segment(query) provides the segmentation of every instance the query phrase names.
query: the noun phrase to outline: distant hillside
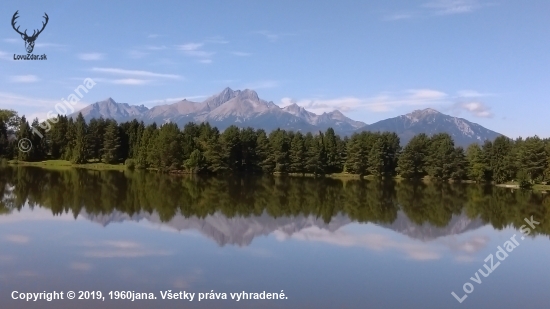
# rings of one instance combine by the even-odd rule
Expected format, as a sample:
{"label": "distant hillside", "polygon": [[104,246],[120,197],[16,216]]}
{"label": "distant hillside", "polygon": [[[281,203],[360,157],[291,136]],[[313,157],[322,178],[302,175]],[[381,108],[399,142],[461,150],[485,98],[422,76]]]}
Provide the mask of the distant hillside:
{"label": "distant hillside", "polygon": [[502,134],[496,132],[485,128],[462,118],[453,117],[428,108],[423,110],[416,110],[408,114],[380,121],[363,127],[357,130],[358,132],[363,131],[388,131],[397,133],[400,138],[402,145],[405,145],[411,138],[420,133],[424,133],[430,136],[439,133],[447,133],[451,135],[455,141],[455,145],[466,147],[473,143],[481,144],[486,140],[493,140]]}
{"label": "distant hillside", "polygon": [[[272,102],[268,102],[259,98],[255,91],[246,89],[242,91],[226,88],[220,93],[209,98],[202,102],[195,102],[184,100],[171,104],[156,106],[150,109],[143,106],[135,106],[124,103],[117,103],[111,98],[88,106],[80,111],[86,120],[99,117],[115,119],[120,122],[134,119],[141,120],[148,124],[155,122],[159,124],[172,122],[182,126],[189,122],[208,122],[222,130],[232,125],[237,125],[241,127],[249,127],[260,128],[270,131],[278,128],[306,132],[314,132],[323,131],[330,127],[334,128],[339,134],[346,134],[366,125],[365,123],[348,118],[338,111],[317,115],[295,105],[296,104],[282,108]],[[77,113],[71,115],[75,117]]]}
{"label": "distant hillside", "polygon": [[[176,123],[181,127],[190,122],[208,122],[217,127],[222,131],[231,125],[259,128],[269,131],[279,128],[290,130],[316,133],[331,127],[340,135],[350,135],[354,132],[367,131],[388,131],[397,133],[401,139],[401,144],[405,145],[414,135],[421,133],[432,134],[445,132],[453,136],[456,145],[465,147],[472,143],[481,143],[485,140],[493,140],[501,134],[490,130],[461,118],[449,116],[432,109],[417,110],[408,114],[384,120],[368,125],[363,122],[350,119],[337,110],[319,115],[308,111],[304,108],[294,104],[282,108],[272,102],[260,99],[255,91],[247,89],[242,91],[226,88],[221,92],[201,102],[195,102],[184,100],[171,104],[159,105],[149,109],[143,105],[139,106],[116,102],[111,98],[89,105],[80,111],[86,120],[100,117],[114,119],[119,122],[130,121],[134,119],[142,121],[146,124],[156,123],[160,125],[169,122]],[[77,117],[75,112],[71,117]]]}

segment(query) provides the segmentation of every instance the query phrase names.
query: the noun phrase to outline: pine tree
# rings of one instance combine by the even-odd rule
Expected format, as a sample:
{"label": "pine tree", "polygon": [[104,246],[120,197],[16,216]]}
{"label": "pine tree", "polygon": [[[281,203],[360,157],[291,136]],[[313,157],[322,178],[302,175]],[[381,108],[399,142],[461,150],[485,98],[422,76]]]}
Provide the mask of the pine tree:
{"label": "pine tree", "polygon": [[339,153],[338,144],[338,138],[333,128],[328,128],[325,133],[323,138],[323,142],[325,146],[326,150],[327,162],[327,173],[336,173],[342,171],[341,158]]}
{"label": "pine tree", "polygon": [[33,157],[33,151],[34,145],[31,144],[32,136],[32,132],[29,124],[24,115],[20,120],[19,129],[17,133],[18,146],[17,159],[21,161],[31,161]]}
{"label": "pine tree", "polygon": [[279,129],[271,132],[269,136],[269,141],[271,145],[273,152],[273,156],[275,163],[275,172],[286,173],[288,172],[290,163],[289,158],[290,139],[286,131]]}
{"label": "pine tree", "polygon": [[38,118],[35,118],[31,125],[31,130],[32,134],[30,139],[33,146],[31,153],[31,161],[42,161],[46,159],[49,152],[48,137],[45,128],[50,128],[50,123],[48,122],[40,124]]}
{"label": "pine tree", "polygon": [[104,137],[106,126],[105,120],[102,117],[98,119],[91,119],[88,125],[88,133],[86,137],[86,147],[89,159],[101,160],[101,150],[103,147]]}
{"label": "pine tree", "polygon": [[83,113],[79,113],[76,120],[74,125],[75,127],[75,135],[74,146],[72,150],[72,154],[71,161],[76,164],[82,164],[87,162],[87,158],[88,154],[87,149],[87,143],[86,139],[87,133],[87,125],[82,114]]}
{"label": "pine tree", "polygon": [[384,176],[385,172],[385,157],[384,159],[385,154],[384,143],[380,135],[375,142],[369,153],[368,158],[368,172],[376,177],[380,177]]}
{"label": "pine tree", "polygon": [[257,135],[258,135],[256,144],[257,144],[256,156],[257,160],[256,165],[265,173],[272,173],[275,168],[275,162],[271,145],[264,130],[258,130]]}
{"label": "pine tree", "polygon": [[289,171],[293,173],[304,173],[305,171],[306,149],[305,150],[304,139],[302,132],[297,132],[294,136],[291,142],[290,153],[290,164]]}
{"label": "pine tree", "polygon": [[104,137],[103,147],[102,152],[102,162],[109,164],[114,164],[119,163],[121,159],[119,151],[121,145],[119,129],[117,122],[111,119],[107,125]]}
{"label": "pine tree", "polygon": [[427,170],[429,175],[434,178],[443,180],[447,180],[452,177],[453,171],[453,164],[455,153],[454,143],[451,136],[445,132],[433,135],[430,139],[430,143]]}
{"label": "pine tree", "polygon": [[468,172],[468,162],[463,148],[459,146],[454,149],[453,159],[452,166],[452,170],[450,178],[454,180],[462,180],[466,179]]}
{"label": "pine tree", "polygon": [[477,182],[490,181],[490,170],[488,162],[484,158],[482,149],[478,144],[474,143],[469,146],[466,151],[466,156],[468,164],[468,168],[467,173],[468,178]]}
{"label": "pine tree", "polygon": [[183,162],[182,153],[181,151],[182,147],[181,140],[182,142],[182,135],[176,123],[167,123],[160,127],[158,131],[158,137],[157,137],[155,150],[158,164],[158,168],[164,171],[181,169],[180,168]]}
{"label": "pine tree", "polygon": [[509,138],[502,136],[498,136],[492,144],[490,155],[490,159],[489,163],[491,167],[492,175],[493,180],[498,183],[503,183],[513,179],[516,171],[516,167],[512,155],[512,150],[513,146],[512,142]]}
{"label": "pine tree", "polygon": [[157,129],[156,124],[153,124],[146,127],[140,139],[137,156],[137,168],[141,169],[150,167],[148,159],[148,150],[154,133]]}
{"label": "pine tree", "polygon": [[364,144],[364,140],[366,139],[366,132],[359,133],[354,133],[348,141],[347,148],[346,146],[348,152],[347,156],[347,160],[345,166],[346,172],[361,175],[361,176],[366,174],[368,165],[368,155],[366,147]]}
{"label": "pine tree", "polygon": [[537,136],[532,137],[528,137],[521,145],[519,149],[519,153],[518,162],[521,170],[525,171],[528,175],[530,180],[534,182],[542,181],[546,167],[547,159],[545,147],[544,142]]}
{"label": "pine tree", "polygon": [[400,139],[396,133],[392,132],[386,132],[381,135],[383,146],[383,152],[384,168],[383,175],[387,177],[392,177],[396,175],[399,156],[401,152]]}
{"label": "pine tree", "polygon": [[222,145],[222,150],[223,158],[226,163],[227,167],[232,171],[237,171],[241,169],[242,163],[242,146],[240,136],[240,130],[237,126],[233,125],[225,130],[220,136],[220,141]]}
{"label": "pine tree", "polygon": [[249,127],[243,130],[242,130],[240,134],[241,146],[242,166],[242,170],[249,172],[253,172],[257,169],[256,165],[257,157],[256,148],[257,150],[257,138],[258,136],[256,131],[253,128]]}
{"label": "pine tree", "polygon": [[205,170],[206,166],[206,159],[198,149],[195,149],[191,154],[189,158],[185,162],[185,166],[189,172],[195,173],[199,173]]}
{"label": "pine tree", "polygon": [[11,155],[9,152],[10,150],[8,138],[8,129],[6,124],[3,119],[0,118],[0,159],[11,159]]}
{"label": "pine tree", "polygon": [[413,179],[411,178],[419,179],[427,175],[427,162],[429,151],[430,140],[426,134],[421,133],[413,137],[404,148],[398,159],[398,170],[401,177],[408,179]]}
{"label": "pine tree", "polygon": [[217,173],[226,171],[228,169],[227,164],[225,158],[223,154],[223,150],[222,146],[220,142],[219,134],[218,134],[211,137],[207,143],[206,148],[205,156],[207,163],[207,167],[210,172]]}

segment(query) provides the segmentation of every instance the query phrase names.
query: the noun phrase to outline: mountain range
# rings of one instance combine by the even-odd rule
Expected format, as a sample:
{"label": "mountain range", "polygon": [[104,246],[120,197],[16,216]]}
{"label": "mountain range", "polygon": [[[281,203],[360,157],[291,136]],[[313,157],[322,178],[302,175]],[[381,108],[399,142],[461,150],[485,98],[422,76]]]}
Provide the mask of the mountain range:
{"label": "mountain range", "polygon": [[[202,102],[194,102],[185,99],[172,104],[159,105],[151,108],[123,103],[117,103],[111,98],[89,105],[80,111],[86,120],[100,117],[113,119],[119,122],[135,120],[142,121],[146,124],[156,123],[160,125],[170,122],[175,123],[182,127],[189,122],[201,123],[208,122],[222,131],[233,124],[242,127],[262,128],[268,132],[280,128],[287,130],[316,133],[332,127],[339,135],[350,135],[355,132],[368,131],[388,131],[397,133],[401,139],[402,145],[406,144],[413,136],[419,133],[424,133],[431,135],[437,133],[448,133],[454,138],[456,145],[466,146],[472,143],[481,143],[485,140],[493,140],[501,134],[490,130],[464,119],[443,114],[433,109],[416,110],[408,114],[384,120],[368,125],[366,123],[348,118],[338,110],[318,115],[294,104],[282,108],[272,102],[261,99],[255,91],[247,89],[241,91],[226,88],[220,93],[210,97]],[[76,117],[77,113],[73,113],[70,117]]]}

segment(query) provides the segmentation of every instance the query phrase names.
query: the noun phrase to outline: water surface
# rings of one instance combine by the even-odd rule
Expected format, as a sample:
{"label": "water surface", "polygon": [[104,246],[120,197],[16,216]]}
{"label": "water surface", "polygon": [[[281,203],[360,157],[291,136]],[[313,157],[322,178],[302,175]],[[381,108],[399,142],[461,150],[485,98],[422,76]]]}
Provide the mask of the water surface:
{"label": "water surface", "polygon": [[[543,194],[474,185],[405,183],[383,183],[371,181],[272,177],[178,177],[142,172],[98,172],[82,170],[54,171],[23,167],[0,169],[0,308],[401,308],[544,308],[550,301],[550,270],[547,266],[550,255],[550,198]],[[105,297],[109,291],[129,291],[154,293],[159,299],[142,301],[104,300],[70,300],[27,302],[11,299],[11,292],[76,291],[101,291]],[[284,292],[288,299],[264,301],[251,300],[161,301],[160,290],[198,292]],[[481,285],[469,280],[483,266],[485,258],[512,237],[531,215],[540,223],[487,278],[481,277]],[[461,305],[451,294],[464,295],[463,286],[468,281],[476,288]]]}

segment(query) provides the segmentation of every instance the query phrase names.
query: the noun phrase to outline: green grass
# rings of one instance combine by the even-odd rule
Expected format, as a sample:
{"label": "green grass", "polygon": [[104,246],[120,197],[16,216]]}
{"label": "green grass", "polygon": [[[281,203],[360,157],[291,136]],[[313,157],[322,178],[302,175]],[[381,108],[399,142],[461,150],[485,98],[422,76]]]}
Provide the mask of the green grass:
{"label": "green grass", "polygon": [[545,185],[537,184],[533,186],[533,190],[540,191],[550,191],[550,185]]}
{"label": "green grass", "polygon": [[64,170],[72,168],[81,168],[95,170],[124,170],[127,168],[122,164],[114,164],[96,163],[78,164],[74,164],[69,161],[63,160],[50,160],[38,162],[28,162],[13,160],[9,161],[9,165],[28,166],[34,166],[43,168],[50,169]]}

